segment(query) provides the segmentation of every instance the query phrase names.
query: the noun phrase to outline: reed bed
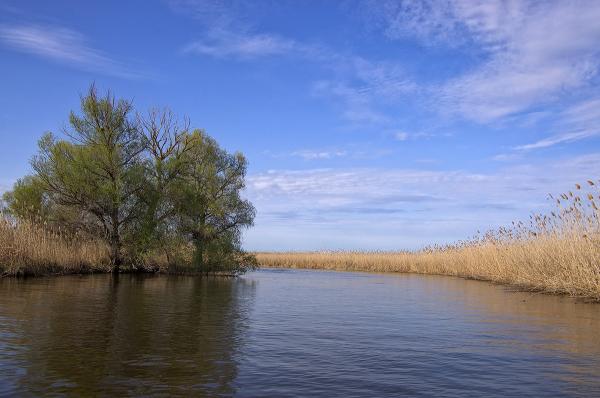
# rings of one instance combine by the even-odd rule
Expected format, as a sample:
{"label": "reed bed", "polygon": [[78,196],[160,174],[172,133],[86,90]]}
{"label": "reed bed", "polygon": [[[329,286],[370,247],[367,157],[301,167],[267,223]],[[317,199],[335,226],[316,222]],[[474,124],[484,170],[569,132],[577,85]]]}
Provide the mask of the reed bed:
{"label": "reed bed", "polygon": [[[103,241],[77,234],[73,235],[49,227],[41,223],[15,219],[0,213],[0,276],[35,276],[113,272],[115,266],[111,263],[109,246]],[[136,257],[125,257],[126,261],[123,270],[127,272],[141,272],[196,275],[200,273],[192,265],[193,247],[179,241],[175,241]],[[210,272],[211,275],[234,275],[236,272]]]}
{"label": "reed bed", "polygon": [[59,231],[53,231],[35,223],[23,221],[19,222],[14,222],[4,217],[0,217],[0,272],[1,276],[14,275],[39,275],[85,273],[94,272],[107,272],[111,270],[108,247],[104,243],[75,236],[69,236]]}
{"label": "reed bed", "polygon": [[347,271],[394,272],[445,275],[488,281],[516,286],[523,289],[580,297],[600,301],[600,212],[595,201],[600,201],[600,193],[595,182],[590,180],[584,185],[576,184],[574,190],[555,197],[549,194],[549,199],[555,202],[556,210],[546,214],[531,215],[529,222],[513,222],[511,226],[481,234],[467,240],[448,245],[435,245],[416,251],[378,252],[335,251],[311,252],[260,252],[256,254],[259,265],[266,267],[321,269]]}

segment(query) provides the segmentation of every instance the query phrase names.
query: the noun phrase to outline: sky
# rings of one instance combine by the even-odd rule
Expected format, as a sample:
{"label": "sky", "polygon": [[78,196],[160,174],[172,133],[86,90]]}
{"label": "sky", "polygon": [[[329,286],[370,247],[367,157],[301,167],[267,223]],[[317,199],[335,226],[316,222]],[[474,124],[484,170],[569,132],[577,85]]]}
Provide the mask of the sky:
{"label": "sky", "polygon": [[566,192],[578,182],[600,178],[600,1],[455,0],[392,1],[382,0],[327,1],[143,0],[98,2],[3,0],[0,10],[0,191],[9,189],[16,179],[30,172],[29,160],[35,154],[37,139],[48,130],[60,135],[70,111],[78,109],[80,96],[94,82],[100,89],[131,100],[139,111],[166,106],[215,138],[226,150],[243,152],[249,160],[246,195],[258,209],[254,227],[244,234],[244,247],[250,250],[316,250],[327,249],[386,250],[416,249],[428,244],[449,242],[550,209],[548,194]]}

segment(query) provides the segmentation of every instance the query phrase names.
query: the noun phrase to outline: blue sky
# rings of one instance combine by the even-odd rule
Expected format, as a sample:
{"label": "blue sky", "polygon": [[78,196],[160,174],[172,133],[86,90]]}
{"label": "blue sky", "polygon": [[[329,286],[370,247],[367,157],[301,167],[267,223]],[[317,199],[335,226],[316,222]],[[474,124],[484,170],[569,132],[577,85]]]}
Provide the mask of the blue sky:
{"label": "blue sky", "polygon": [[403,249],[468,237],[480,229],[506,224],[548,207],[547,194],[567,191],[576,182],[600,177],[600,1],[459,1],[220,1],[184,0],[104,2],[4,0],[0,6],[0,192],[30,170],[28,162],[36,149],[36,140],[46,131],[60,132],[71,109],[77,109],[80,95],[92,82],[134,102],[138,110],[167,106],[216,138],[227,150],[241,150],[250,161],[246,194],[257,207],[256,226],[245,235],[245,247],[254,250],[359,249]]}

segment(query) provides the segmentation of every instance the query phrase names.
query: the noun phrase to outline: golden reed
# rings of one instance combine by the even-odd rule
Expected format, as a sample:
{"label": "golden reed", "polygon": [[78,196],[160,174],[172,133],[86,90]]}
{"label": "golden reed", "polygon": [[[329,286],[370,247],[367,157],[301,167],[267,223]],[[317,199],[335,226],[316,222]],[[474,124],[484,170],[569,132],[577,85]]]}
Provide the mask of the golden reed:
{"label": "golden reed", "polygon": [[86,240],[76,237],[69,237],[59,231],[52,231],[38,224],[25,221],[13,222],[4,217],[0,217],[0,272],[1,276],[12,275],[39,275],[96,272],[106,272],[110,271],[109,251],[107,246],[101,242]]}
{"label": "golden reed", "polygon": [[549,199],[556,203],[557,210],[545,215],[531,215],[529,222],[513,222],[511,227],[498,229],[455,244],[430,246],[418,251],[380,252],[333,251],[315,252],[262,252],[256,253],[259,264],[264,267],[275,267],[377,272],[395,272],[446,275],[489,281],[516,286],[520,288],[550,293],[571,295],[600,301],[600,212],[596,200],[600,201],[599,191],[595,182],[590,180],[583,186],[577,183],[574,190],[555,197],[549,194]]}

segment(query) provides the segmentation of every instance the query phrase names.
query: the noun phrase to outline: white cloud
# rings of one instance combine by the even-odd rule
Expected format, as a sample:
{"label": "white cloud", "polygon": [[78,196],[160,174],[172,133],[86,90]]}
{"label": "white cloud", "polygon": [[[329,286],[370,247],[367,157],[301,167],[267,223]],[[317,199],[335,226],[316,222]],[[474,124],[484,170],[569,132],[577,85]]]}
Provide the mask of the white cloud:
{"label": "white cloud", "polygon": [[368,142],[360,142],[350,143],[350,142],[341,147],[329,147],[313,149],[300,149],[289,152],[275,152],[267,150],[262,152],[263,154],[275,159],[287,159],[291,157],[298,157],[307,161],[322,160],[329,160],[337,158],[347,158],[351,160],[356,160],[379,159],[391,155],[393,150],[386,148],[377,147]]}
{"label": "white cloud", "polygon": [[453,15],[453,4],[448,1],[402,1],[366,0],[360,12],[366,11],[365,15],[369,20],[379,26],[389,38],[395,39],[408,36],[416,36],[428,44],[433,38],[437,41],[449,42],[457,37],[458,24]]}
{"label": "white cloud", "polygon": [[235,28],[238,30],[247,29],[251,22],[249,16],[261,8],[261,4],[254,2],[249,2],[242,0],[166,0],[171,8],[175,11],[193,18],[205,24],[222,29],[226,29],[230,30]]}
{"label": "white cloud", "polygon": [[300,151],[295,151],[290,154],[293,156],[297,156],[302,158],[305,160],[318,160],[331,159],[337,157],[341,157],[346,156],[349,152],[342,150],[298,150]]}
{"label": "white cloud", "polygon": [[384,125],[393,123],[393,119],[379,109],[381,105],[387,105],[418,91],[419,87],[410,79],[399,65],[385,62],[373,62],[361,57],[353,56],[342,56],[331,51],[319,50],[319,57],[310,56],[310,59],[322,62],[329,66],[333,75],[330,79],[318,81],[313,86],[313,93],[317,96],[333,100],[341,108],[342,116],[348,121],[355,124]]}
{"label": "white cloud", "polygon": [[572,1],[541,2],[522,0],[505,1],[501,0],[424,0],[419,2],[405,1],[369,2],[369,7],[378,24],[382,24],[387,35],[392,38],[415,36],[428,44],[470,47],[474,45],[483,50],[486,59],[481,65],[434,89],[441,94],[441,99],[437,105],[443,109],[458,113],[467,118],[481,122],[490,122],[531,108],[558,99],[568,91],[589,85],[592,77],[596,74],[600,53],[596,47],[600,37],[600,2]]}
{"label": "white cloud", "polygon": [[405,141],[409,138],[409,134],[405,132],[398,132],[394,134],[394,138],[399,141]]}
{"label": "white cloud", "polygon": [[[366,1],[368,13],[390,38],[415,37],[428,45],[453,47],[458,51],[477,52],[480,64],[469,66],[464,73],[437,84],[419,83],[406,74],[400,62],[375,61],[356,56],[342,54],[320,45],[303,43],[274,34],[257,33],[249,17],[256,12],[241,1],[202,0],[171,1],[174,7],[183,10],[202,21],[207,28],[205,37],[188,45],[185,51],[218,57],[235,57],[249,59],[267,56],[293,56],[301,58],[303,62],[315,62],[330,70],[331,75],[312,84],[312,94],[330,100],[340,112],[342,117],[356,127],[371,125],[389,128],[399,121],[390,110],[409,99],[411,105],[421,102],[442,113],[456,115],[482,123],[496,123],[500,121],[528,121],[535,125],[535,119],[548,114],[539,110],[541,106],[553,104],[593,86],[600,59],[596,44],[600,39],[600,3],[580,1],[566,2],[539,2],[528,0],[478,0]],[[521,145],[519,149],[533,149],[573,141],[595,135],[588,126],[571,126],[557,121],[552,131],[566,131],[559,134],[554,132],[534,143]],[[597,104],[591,102],[577,110],[577,116],[564,114],[564,118],[597,118],[593,112],[600,112]],[[417,138],[411,134],[403,139]]]}
{"label": "white cloud", "polygon": [[456,111],[469,118],[480,121],[490,121],[528,109],[533,106],[557,100],[568,90],[574,90],[590,83],[590,78],[597,73],[598,56],[597,43],[600,38],[600,26],[597,22],[600,17],[600,2],[540,2],[486,2],[474,8],[465,3],[458,3],[457,16],[490,53],[490,60],[473,72],[452,81],[443,88],[449,105],[454,103]]}
{"label": "white cloud", "polygon": [[524,151],[545,148],[560,144],[573,142],[593,137],[600,136],[600,99],[596,98],[590,98],[574,104],[557,114],[554,124],[564,130],[563,131],[529,144],[521,145],[513,149]]}
{"label": "white cloud", "polygon": [[204,39],[190,43],[184,47],[183,52],[223,58],[255,59],[269,56],[296,57],[302,61],[320,64],[331,72],[331,78],[320,80],[313,83],[312,92],[315,96],[331,100],[338,106],[344,119],[356,125],[379,125],[391,123],[392,119],[377,109],[377,103],[388,103],[416,90],[418,86],[406,77],[400,66],[382,62],[372,62],[360,57],[343,55],[319,45],[302,43],[273,34],[257,34],[246,31],[237,32],[219,29],[209,29]]}
{"label": "white cloud", "polygon": [[545,148],[559,144],[572,142],[580,140],[591,137],[600,135],[600,129],[595,130],[588,130],[569,132],[558,134],[552,136],[538,141],[534,143],[522,145],[514,148],[520,150],[529,150]]}
{"label": "white cloud", "polygon": [[339,248],[398,249],[422,246],[429,243],[453,240],[468,237],[480,229],[507,224],[516,219],[526,219],[531,211],[538,211],[552,205],[546,198],[548,193],[560,193],[572,187],[574,183],[596,178],[600,173],[600,153],[582,156],[506,167],[495,172],[475,173],[460,170],[450,171],[395,169],[317,169],[298,171],[276,170],[249,176],[247,195],[257,207],[256,228],[248,232],[246,243],[251,249],[302,249]]}
{"label": "white cloud", "polygon": [[[436,134],[429,133],[425,132],[418,132],[410,133],[403,131],[398,131],[393,134],[394,139],[398,141],[402,141],[422,139],[427,139],[436,136]],[[452,134],[446,133],[444,134],[439,134],[442,136],[448,137]]]}
{"label": "white cloud", "polygon": [[267,56],[272,56],[307,51],[306,47],[290,39],[277,35],[266,33],[256,33],[256,28],[253,20],[256,16],[257,11],[263,7],[259,4],[236,0],[169,0],[170,7],[176,11],[198,20],[205,28],[202,37],[191,42],[184,46],[183,52],[223,58],[230,57],[249,59]]}
{"label": "white cloud", "polygon": [[315,96],[333,100],[336,105],[340,107],[342,115],[346,120],[356,124],[384,124],[390,122],[389,118],[381,112],[376,110],[373,105],[368,91],[360,88],[353,87],[343,81],[325,80],[314,83],[312,91]]}
{"label": "white cloud", "polygon": [[264,34],[235,34],[231,32],[223,31],[211,31],[208,35],[207,39],[193,42],[189,44],[184,48],[184,52],[190,53],[194,53],[219,57],[234,56],[244,58],[251,58],[263,56],[281,55],[298,49],[294,41],[272,35]]}
{"label": "white cloud", "polygon": [[170,0],[172,8],[195,18],[204,26],[204,37],[188,44],[183,48],[183,52],[222,58],[236,58],[251,60],[271,56],[295,57],[301,61],[318,64],[330,72],[332,76],[315,82],[312,86],[312,94],[330,100],[340,109],[343,118],[355,125],[380,125],[390,123],[392,119],[376,109],[378,101],[388,103],[416,89],[416,85],[406,76],[398,64],[370,61],[364,58],[340,53],[331,48],[315,43],[307,43],[270,33],[259,33],[250,16],[256,14],[255,3],[247,3],[236,0],[227,1],[219,0]]}
{"label": "white cloud", "polygon": [[20,51],[36,55],[69,65],[76,68],[124,78],[137,78],[142,77],[141,73],[131,70],[124,65],[110,58],[102,52],[87,45],[85,38],[78,32],[65,28],[53,26],[29,25],[0,25],[0,41],[6,45]]}
{"label": "white cloud", "polygon": [[496,155],[492,157],[492,160],[501,162],[505,162],[517,160],[522,158],[521,154],[513,153],[502,153]]}
{"label": "white cloud", "polygon": [[600,126],[600,98],[590,98],[573,105],[564,111],[562,116],[566,123],[589,127]]}

